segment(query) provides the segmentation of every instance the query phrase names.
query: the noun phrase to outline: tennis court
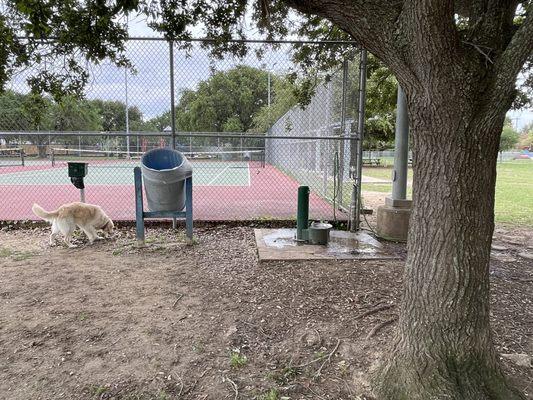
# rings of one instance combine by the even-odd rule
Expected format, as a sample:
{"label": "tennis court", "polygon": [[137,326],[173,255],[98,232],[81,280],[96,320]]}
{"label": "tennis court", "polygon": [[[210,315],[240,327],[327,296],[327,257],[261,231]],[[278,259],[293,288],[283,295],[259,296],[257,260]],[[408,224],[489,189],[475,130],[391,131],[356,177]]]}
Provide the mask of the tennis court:
{"label": "tennis court", "polygon": [[[87,202],[100,205],[116,220],[134,220],[134,208],[133,168],[141,164],[139,158],[128,158],[123,154],[103,155],[96,152],[68,152],[55,149],[54,156],[47,159],[26,158],[21,164],[18,154],[11,153],[9,158],[0,161],[0,200],[3,205],[0,209],[0,219],[7,220],[36,219],[30,210],[34,201],[47,209],[53,209],[64,203],[79,200],[79,191],[73,187],[67,173],[67,161],[89,162],[88,174],[85,180]],[[296,214],[296,193],[300,183],[274,166],[265,164],[263,151],[219,152],[186,154],[193,167],[194,219],[202,220],[293,219]],[[329,219],[332,214],[331,204],[312,193],[310,207],[316,218]]]}
{"label": "tennis court", "polygon": [[[206,162],[192,160],[194,171],[194,182],[196,186],[250,186],[250,181],[250,162]],[[54,166],[47,167],[40,164],[33,164],[26,161],[26,166],[14,171],[0,174],[0,185],[32,185],[39,181],[50,186],[70,184],[67,172],[67,162],[59,162]],[[90,171],[85,180],[86,185],[104,185],[108,186],[133,184],[133,168],[139,165],[139,162],[127,162],[121,163],[82,159],[89,163]]]}

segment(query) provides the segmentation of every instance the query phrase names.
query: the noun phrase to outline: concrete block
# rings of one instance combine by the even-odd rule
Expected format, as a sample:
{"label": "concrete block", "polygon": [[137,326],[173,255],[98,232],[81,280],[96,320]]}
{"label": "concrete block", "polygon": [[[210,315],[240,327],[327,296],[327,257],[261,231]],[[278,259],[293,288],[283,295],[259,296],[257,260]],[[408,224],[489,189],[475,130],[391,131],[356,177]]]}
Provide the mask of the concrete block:
{"label": "concrete block", "polygon": [[412,205],[412,200],[408,200],[404,199],[400,200],[391,198],[393,197],[388,196],[385,200],[385,204],[386,206],[396,208],[411,209]]}
{"label": "concrete block", "polygon": [[409,220],[411,212],[411,208],[405,208],[393,207],[386,205],[378,207],[377,213],[377,234],[384,239],[403,242],[407,241],[409,225]]}

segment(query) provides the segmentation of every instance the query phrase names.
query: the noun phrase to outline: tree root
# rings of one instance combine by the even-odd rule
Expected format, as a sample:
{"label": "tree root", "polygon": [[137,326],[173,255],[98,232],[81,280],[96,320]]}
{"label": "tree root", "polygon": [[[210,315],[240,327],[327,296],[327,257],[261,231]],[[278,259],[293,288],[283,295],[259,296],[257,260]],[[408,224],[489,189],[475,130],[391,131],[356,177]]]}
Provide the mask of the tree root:
{"label": "tree root", "polygon": [[358,320],[363,318],[381,311],[383,311],[391,308],[394,307],[394,304],[382,304],[384,305],[379,305],[372,308],[355,317],[354,320]]}
{"label": "tree root", "polygon": [[387,326],[397,321],[399,316],[395,316],[393,317],[374,326],[374,327],[368,334],[365,338],[365,342],[366,341],[373,337],[378,331]]}

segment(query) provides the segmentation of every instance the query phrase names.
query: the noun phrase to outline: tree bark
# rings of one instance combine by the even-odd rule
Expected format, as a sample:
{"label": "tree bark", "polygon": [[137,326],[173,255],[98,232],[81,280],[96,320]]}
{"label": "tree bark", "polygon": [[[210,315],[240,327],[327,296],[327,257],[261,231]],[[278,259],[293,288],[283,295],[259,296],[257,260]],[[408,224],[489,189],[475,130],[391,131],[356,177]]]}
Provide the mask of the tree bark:
{"label": "tree bark", "polygon": [[493,344],[489,318],[489,269],[490,247],[494,225],[494,197],[499,139],[507,109],[494,110],[481,102],[477,107],[471,107],[470,97],[429,96],[418,92],[408,98],[414,141],[413,205],[408,242],[408,256],[404,273],[403,301],[400,314],[398,338],[392,355],[379,372],[374,384],[379,400],[426,400],[430,399],[481,400],[504,400],[522,399],[522,395],[509,385],[501,371]]}
{"label": "tree bark", "polygon": [[[494,224],[494,197],[498,146],[505,116],[515,96],[515,78],[533,51],[533,5],[521,3],[529,10],[519,27],[513,22],[518,1],[476,0],[472,1],[408,0],[393,2],[382,0],[284,0],[287,4],[303,12],[316,14],[332,21],[380,59],[393,71],[407,95],[414,154],[413,201],[399,330],[393,354],[389,356],[374,381],[379,400],[511,400],[524,398],[508,384],[499,366],[489,323],[489,269],[490,247]],[[466,25],[458,26],[457,14],[468,17]]]}

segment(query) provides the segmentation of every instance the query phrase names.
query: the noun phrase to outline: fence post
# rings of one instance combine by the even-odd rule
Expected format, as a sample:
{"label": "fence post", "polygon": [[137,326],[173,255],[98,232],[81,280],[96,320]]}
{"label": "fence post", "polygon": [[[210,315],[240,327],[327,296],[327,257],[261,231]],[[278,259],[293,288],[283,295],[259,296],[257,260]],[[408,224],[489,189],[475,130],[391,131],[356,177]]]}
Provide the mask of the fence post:
{"label": "fence post", "polygon": [[127,133],[126,140],[126,146],[127,158],[130,158],[130,140],[129,119],[129,108],[128,87],[128,81],[127,68],[126,66],[124,71],[125,85],[125,119],[126,135]]}
{"label": "fence post", "polygon": [[[344,138],[346,133],[346,100],[347,92],[348,70],[348,63],[347,59],[344,59],[343,64],[342,88],[341,107],[341,119],[340,134],[341,138]],[[338,204],[343,207],[343,193],[344,171],[345,145],[344,140],[339,140],[339,157],[338,174],[337,178],[338,182]]]}
{"label": "fence post", "polygon": [[142,191],[142,173],[140,167],[135,167],[134,170],[135,196],[135,204],[136,226],[136,232],[137,246],[141,247],[145,245],[144,215]]}
{"label": "fence post", "polygon": [[169,46],[170,68],[170,86],[171,108],[171,145],[172,149],[176,149],[176,131],[175,108],[175,99],[174,76],[174,60],[173,41],[169,39]]}
{"label": "fence post", "polygon": [[193,193],[193,189],[192,176],[187,178],[185,183],[186,209],[186,228],[187,236],[191,244],[193,239],[193,198],[192,200]]}
{"label": "fence post", "polygon": [[366,90],[366,78],[367,72],[366,68],[367,60],[367,51],[363,48],[361,51],[359,83],[359,96],[358,119],[357,166],[356,170],[354,190],[352,194],[352,205],[351,210],[352,214],[350,224],[350,228],[351,232],[359,230],[360,226],[361,200],[362,172],[362,159],[364,134],[365,114]]}
{"label": "fence post", "polygon": [[408,165],[408,145],[409,127],[407,111],[407,102],[405,94],[402,88],[398,84],[397,109],[397,113],[395,135],[395,151],[393,176],[392,199],[395,200],[405,200],[406,198],[407,177]]}

